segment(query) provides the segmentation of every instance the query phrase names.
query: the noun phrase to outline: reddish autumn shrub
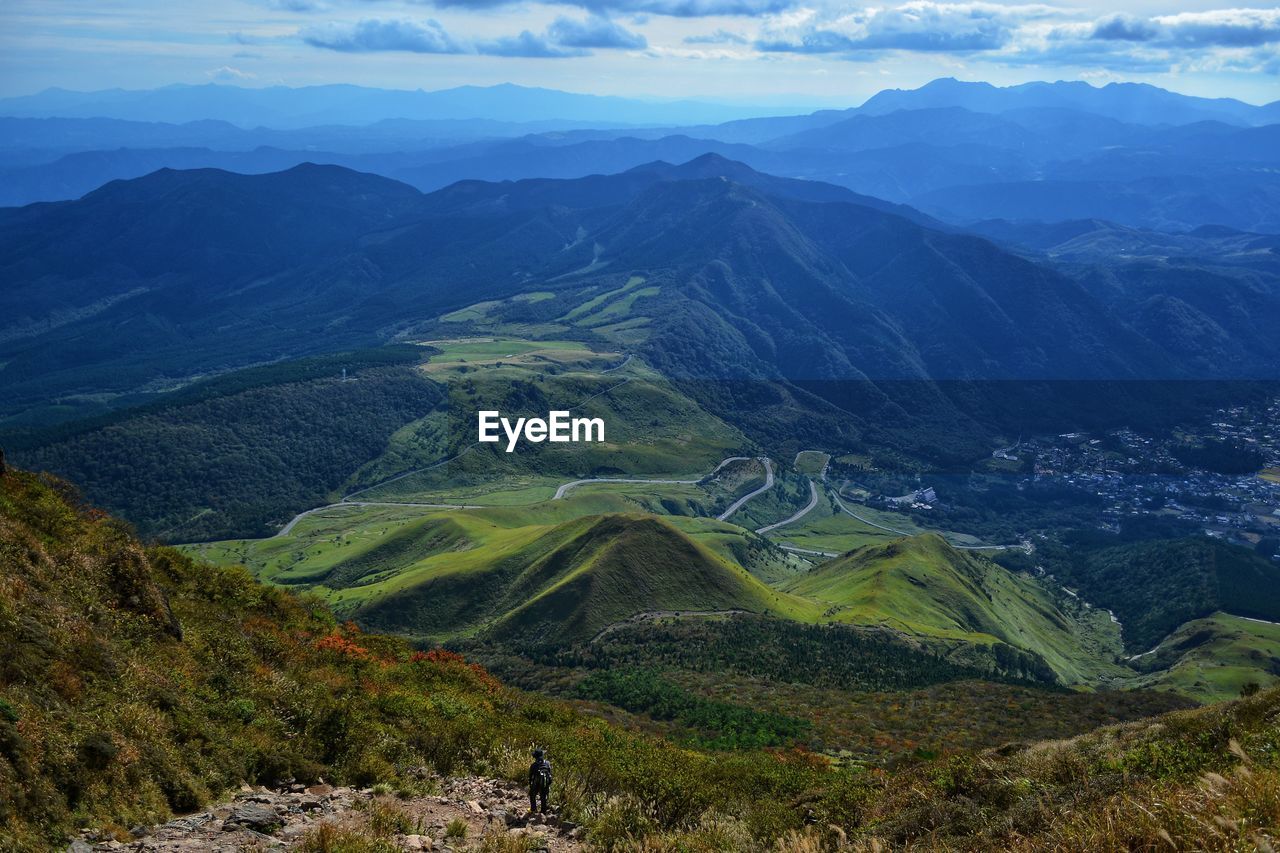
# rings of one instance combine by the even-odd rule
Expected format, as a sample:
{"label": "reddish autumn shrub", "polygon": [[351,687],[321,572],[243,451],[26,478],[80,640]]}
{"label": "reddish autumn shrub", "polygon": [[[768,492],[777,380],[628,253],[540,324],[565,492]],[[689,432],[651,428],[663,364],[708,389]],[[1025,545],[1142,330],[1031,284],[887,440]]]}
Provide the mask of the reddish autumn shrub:
{"label": "reddish autumn shrub", "polygon": [[324,637],[316,642],[316,648],[325,651],[330,651],[342,656],[355,659],[365,659],[369,657],[369,651],[365,648],[335,632]]}

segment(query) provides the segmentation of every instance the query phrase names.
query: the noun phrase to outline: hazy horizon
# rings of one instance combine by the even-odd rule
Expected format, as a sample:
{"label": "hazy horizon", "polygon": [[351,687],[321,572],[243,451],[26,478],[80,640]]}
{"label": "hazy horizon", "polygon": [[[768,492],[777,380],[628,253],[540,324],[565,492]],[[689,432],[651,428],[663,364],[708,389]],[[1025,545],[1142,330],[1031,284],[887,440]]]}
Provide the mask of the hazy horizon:
{"label": "hazy horizon", "polygon": [[[57,91],[88,95],[103,92],[144,92],[175,88],[195,88],[208,87],[251,90],[283,89],[288,90],[333,87],[348,87],[389,92],[432,93],[465,89],[496,89],[508,87],[561,93],[586,97],[619,98],[656,104],[688,102],[701,102],[731,106],[756,106],[759,113],[764,108],[793,109],[798,113],[824,109],[855,108],[861,106],[877,93],[889,90],[914,90],[938,81],[950,79],[962,83],[985,84],[991,81],[950,76],[933,78],[918,86],[887,86],[864,97],[859,96],[827,103],[813,103],[813,97],[799,92],[793,95],[780,95],[765,104],[753,99],[726,94],[718,95],[668,95],[657,93],[617,94],[579,89],[532,85],[510,80],[484,84],[464,83],[436,88],[425,86],[412,87],[376,86],[340,81],[294,85],[277,82],[227,82],[223,81],[171,82],[149,87],[84,87],[50,86],[34,91],[0,96],[6,98],[21,98]],[[1124,80],[1100,82],[1045,77],[1004,85],[990,84],[999,88],[1011,88],[1030,84],[1085,83],[1096,90],[1114,84],[1133,84],[1144,85],[1143,81]],[[1172,93],[1196,97],[1213,97],[1238,100],[1255,106],[1262,106],[1280,100],[1280,91],[1270,100],[1239,98],[1231,95],[1203,96],[1165,86],[1159,87]]]}
{"label": "hazy horizon", "polygon": [[883,6],[858,6],[796,0],[567,0],[563,2],[507,2],[503,0],[234,0],[211,9],[178,8],[155,0],[129,0],[106,9],[85,0],[16,0],[0,7],[0,96],[21,96],[49,89],[149,89],[177,83],[304,86],[338,82],[379,88],[440,90],[465,85],[489,86],[505,82],[593,94],[814,107],[853,105],[886,88],[916,88],[940,76],[982,81],[1004,86],[1039,80],[1148,83],[1185,94],[1266,103],[1280,98],[1280,8],[1229,8],[1220,3],[1128,0],[1120,6],[1087,2],[1066,5],[906,0]]}

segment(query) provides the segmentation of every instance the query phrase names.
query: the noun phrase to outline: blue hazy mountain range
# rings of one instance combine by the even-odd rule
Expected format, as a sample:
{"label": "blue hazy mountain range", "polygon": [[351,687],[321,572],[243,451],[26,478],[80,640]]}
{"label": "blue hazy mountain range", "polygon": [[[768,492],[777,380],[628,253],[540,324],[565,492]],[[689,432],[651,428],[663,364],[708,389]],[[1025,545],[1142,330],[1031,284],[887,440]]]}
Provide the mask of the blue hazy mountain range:
{"label": "blue hazy mountain range", "polygon": [[[537,309],[550,318],[639,274],[648,278],[657,296],[642,353],[666,373],[696,381],[779,379],[806,383],[959,380],[1273,378],[1280,359],[1280,279],[1274,239],[1211,228],[1181,242],[1089,223],[1056,231],[989,226],[988,234],[1018,247],[1014,252],[934,222],[925,215],[822,182],[773,177],[713,154],[676,166],[657,162],[613,175],[494,183],[465,181],[426,195],[403,183],[334,166],[304,165],[273,174],[246,176],[216,170],[160,171],[136,180],[112,182],[81,200],[0,210],[0,391],[6,415],[104,392],[126,395],[249,364],[377,343],[471,303],[535,291],[555,294]],[[1050,259],[1070,244],[1073,264],[1061,267]],[[1151,255],[1125,253],[1125,244],[1151,246]]]}
{"label": "blue hazy mountain range", "polygon": [[0,164],[0,206],[78,197],[114,179],[139,177],[161,168],[219,168],[249,174],[283,170],[305,162],[332,164],[392,178],[428,192],[465,179],[572,178],[624,170],[656,160],[683,162],[711,152],[779,176],[819,180],[913,207],[957,225],[996,219],[1038,222],[1101,219],[1136,228],[1183,232],[1213,224],[1251,232],[1280,232],[1280,102],[1258,107],[1230,99],[1195,98],[1140,84],[1034,83],[1003,88],[946,79],[916,89],[883,91],[858,108],[714,122],[705,105],[632,101],[506,86],[426,92],[393,92],[345,86],[251,89],[222,86],[174,87],[146,92],[71,93],[60,91],[0,102]]}
{"label": "blue hazy mountain range", "polygon": [[645,124],[714,122],[770,114],[771,108],[759,105],[666,99],[648,100],[574,93],[508,84],[489,86],[464,86],[434,91],[381,89],[341,84],[293,88],[284,86],[250,88],[216,84],[176,85],[148,90],[117,89],[89,92],[49,89],[36,94],[0,100],[0,115],[28,117],[113,118],[147,122],[156,121],[179,123],[209,119],[221,120],[244,127],[298,128],[329,124],[364,125],[387,119],[433,120],[485,120],[518,123],[549,120],[601,124]]}

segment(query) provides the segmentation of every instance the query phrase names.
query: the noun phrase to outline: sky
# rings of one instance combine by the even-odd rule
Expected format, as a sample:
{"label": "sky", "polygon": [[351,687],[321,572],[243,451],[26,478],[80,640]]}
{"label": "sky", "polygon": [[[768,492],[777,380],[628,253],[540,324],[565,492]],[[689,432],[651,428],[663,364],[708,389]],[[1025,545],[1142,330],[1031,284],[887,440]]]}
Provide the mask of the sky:
{"label": "sky", "polygon": [[0,0],[0,96],[30,94],[50,87],[89,90],[216,82],[248,86],[348,83],[399,89],[430,89],[509,82],[581,92],[657,98],[700,98],[740,103],[852,107],[885,88],[914,88],[940,76],[1005,85],[1036,80],[1137,81],[1191,94],[1262,103],[1280,99],[1280,6],[1225,6],[1221,0],[1003,3],[980,0],[876,0],[868,3],[831,0],[515,0],[74,0]]}

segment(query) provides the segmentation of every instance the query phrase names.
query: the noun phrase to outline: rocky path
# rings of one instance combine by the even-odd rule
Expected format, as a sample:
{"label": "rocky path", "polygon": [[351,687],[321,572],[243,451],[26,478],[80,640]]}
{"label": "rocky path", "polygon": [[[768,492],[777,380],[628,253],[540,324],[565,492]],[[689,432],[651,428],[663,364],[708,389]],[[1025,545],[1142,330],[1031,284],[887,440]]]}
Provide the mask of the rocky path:
{"label": "rocky path", "polygon": [[444,779],[440,794],[401,798],[393,794],[321,784],[308,787],[292,785],[281,791],[246,786],[231,800],[199,813],[183,816],[158,826],[138,827],[112,837],[88,829],[67,848],[70,853],[116,850],[159,851],[215,851],[324,849],[323,840],[331,847],[345,834],[366,839],[380,838],[393,848],[409,851],[515,850],[512,835],[524,842],[520,849],[550,853],[574,853],[586,850],[581,828],[554,815],[529,815],[526,791],[516,783],[481,777]]}

